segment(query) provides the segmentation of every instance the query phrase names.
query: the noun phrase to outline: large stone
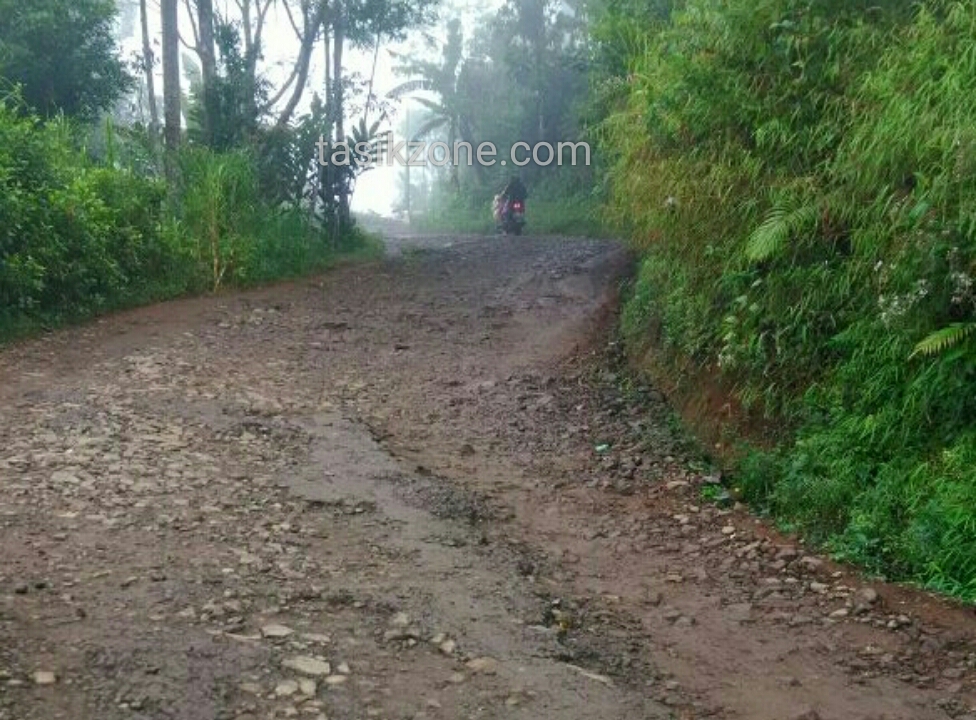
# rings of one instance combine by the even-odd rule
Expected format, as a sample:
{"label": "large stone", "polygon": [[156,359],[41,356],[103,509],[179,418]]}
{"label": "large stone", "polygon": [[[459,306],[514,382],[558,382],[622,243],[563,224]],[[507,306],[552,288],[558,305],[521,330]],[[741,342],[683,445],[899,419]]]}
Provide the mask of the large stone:
{"label": "large stone", "polygon": [[55,672],[39,670],[34,673],[33,678],[35,684],[44,686],[56,684],[57,678]]}
{"label": "large stone", "polygon": [[299,689],[299,684],[292,680],[285,680],[278,684],[275,689],[275,695],[279,697],[288,697],[295,694]]}
{"label": "large stone", "polygon": [[492,658],[486,657],[481,657],[470,660],[466,664],[467,668],[473,672],[491,675],[497,673],[498,664],[497,661]]}
{"label": "large stone", "polygon": [[321,676],[328,676],[331,672],[331,667],[329,663],[323,660],[307,656],[295,656],[283,660],[282,666],[305,675],[316,677]]}
{"label": "large stone", "polygon": [[270,624],[261,628],[262,635],[266,638],[280,639],[290,636],[293,632],[292,628],[279,624]]}

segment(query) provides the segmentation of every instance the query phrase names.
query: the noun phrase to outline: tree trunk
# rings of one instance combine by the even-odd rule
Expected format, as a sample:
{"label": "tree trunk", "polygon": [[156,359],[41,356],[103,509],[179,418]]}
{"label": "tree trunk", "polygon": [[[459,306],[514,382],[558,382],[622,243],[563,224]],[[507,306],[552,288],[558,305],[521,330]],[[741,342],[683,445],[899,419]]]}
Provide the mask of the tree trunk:
{"label": "tree trunk", "polygon": [[[335,5],[333,51],[333,93],[334,97],[333,108],[335,127],[335,137],[337,143],[344,142],[346,138],[344,130],[344,102],[343,79],[343,53],[345,32],[344,21],[344,8],[338,0]],[[348,227],[350,218],[348,187],[347,181],[339,182],[338,195],[338,222],[340,229]]]}
{"label": "tree trunk", "polygon": [[201,69],[203,89],[203,132],[208,144],[213,144],[215,139],[217,119],[215,98],[216,56],[214,34],[214,21],[213,0],[197,0],[197,11],[199,30],[199,53],[201,61]]}
{"label": "tree trunk", "polygon": [[374,56],[372,62],[372,66],[368,86],[367,93],[363,115],[363,124],[368,127],[368,118],[369,112],[373,98],[373,93],[375,77],[381,40],[381,33],[377,32],[375,40]]}
{"label": "tree trunk", "polygon": [[332,61],[330,29],[328,23],[324,28],[324,88],[326,108],[326,140],[331,144],[333,140],[332,103],[333,102],[332,87]]}
{"label": "tree trunk", "polygon": [[315,10],[306,14],[304,32],[297,62],[298,72],[292,94],[278,118],[276,125],[278,129],[284,128],[290,121],[293,114],[299,103],[307,84],[311,58],[317,37],[325,16],[326,2],[321,2]]}
{"label": "tree trunk", "polygon": [[179,59],[178,0],[161,0],[162,28],[163,84],[165,127],[164,135],[167,154],[167,165],[168,175],[172,179],[175,173],[175,152],[179,148],[181,132],[181,95]]}
{"label": "tree trunk", "polygon": [[147,0],[140,0],[140,12],[143,52],[143,59],[146,87],[150,117],[149,127],[154,149],[158,140],[160,126],[159,115],[156,98],[154,68],[155,64],[153,51],[151,46],[148,22]]}

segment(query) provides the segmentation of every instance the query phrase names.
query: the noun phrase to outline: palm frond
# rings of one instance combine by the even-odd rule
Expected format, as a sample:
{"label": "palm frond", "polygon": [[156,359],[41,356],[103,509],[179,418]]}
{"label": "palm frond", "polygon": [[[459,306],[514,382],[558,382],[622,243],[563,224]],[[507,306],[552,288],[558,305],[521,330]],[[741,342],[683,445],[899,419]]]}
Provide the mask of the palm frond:
{"label": "palm frond", "polygon": [[418,128],[411,139],[413,141],[418,141],[444,125],[448,123],[448,118],[443,116],[435,116],[422,124],[420,128]]}
{"label": "palm frond", "polygon": [[413,99],[437,115],[445,116],[449,116],[450,114],[449,110],[441,103],[421,97],[414,97]]}
{"label": "palm frond", "polygon": [[399,99],[404,96],[420,90],[433,90],[433,84],[428,78],[419,78],[406,81],[395,87],[386,94],[386,97],[392,99]]}

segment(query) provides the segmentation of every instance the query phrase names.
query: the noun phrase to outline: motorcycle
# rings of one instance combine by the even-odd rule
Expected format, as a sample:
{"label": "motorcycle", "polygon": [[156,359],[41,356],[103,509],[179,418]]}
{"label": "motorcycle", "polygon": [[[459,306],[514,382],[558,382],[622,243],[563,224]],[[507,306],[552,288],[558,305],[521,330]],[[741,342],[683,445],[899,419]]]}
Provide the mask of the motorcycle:
{"label": "motorcycle", "polygon": [[508,201],[500,195],[495,195],[493,212],[497,230],[506,234],[521,235],[525,222],[525,211],[524,202],[519,200]]}

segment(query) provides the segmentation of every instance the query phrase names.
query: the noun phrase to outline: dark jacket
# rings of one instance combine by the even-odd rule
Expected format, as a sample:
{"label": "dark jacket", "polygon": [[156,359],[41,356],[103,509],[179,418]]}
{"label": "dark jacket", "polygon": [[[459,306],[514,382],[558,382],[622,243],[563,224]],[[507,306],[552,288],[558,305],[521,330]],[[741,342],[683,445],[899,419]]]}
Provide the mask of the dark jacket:
{"label": "dark jacket", "polygon": [[508,200],[525,202],[527,194],[527,190],[521,181],[517,177],[508,183],[502,193],[503,197],[507,198]]}

